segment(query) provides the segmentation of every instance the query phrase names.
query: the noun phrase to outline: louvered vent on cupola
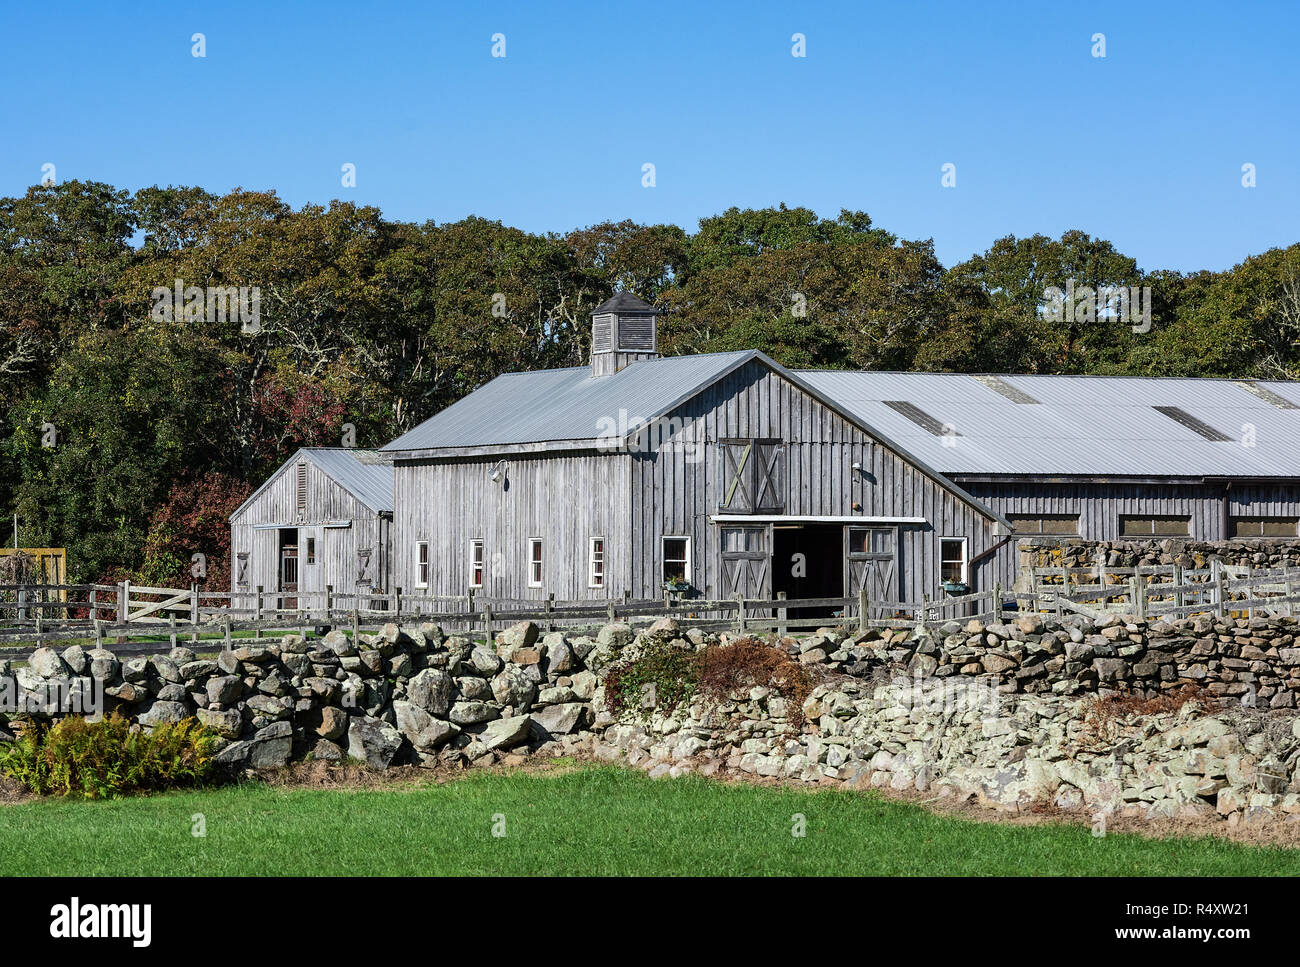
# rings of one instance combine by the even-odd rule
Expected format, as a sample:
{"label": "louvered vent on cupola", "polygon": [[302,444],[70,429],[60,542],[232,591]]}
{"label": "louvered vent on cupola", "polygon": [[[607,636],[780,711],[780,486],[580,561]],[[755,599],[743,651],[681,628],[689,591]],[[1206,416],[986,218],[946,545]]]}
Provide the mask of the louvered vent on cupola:
{"label": "louvered vent on cupola", "polygon": [[633,363],[657,357],[657,316],[661,313],[643,300],[629,293],[620,292],[592,311],[592,368],[594,376],[610,375]]}

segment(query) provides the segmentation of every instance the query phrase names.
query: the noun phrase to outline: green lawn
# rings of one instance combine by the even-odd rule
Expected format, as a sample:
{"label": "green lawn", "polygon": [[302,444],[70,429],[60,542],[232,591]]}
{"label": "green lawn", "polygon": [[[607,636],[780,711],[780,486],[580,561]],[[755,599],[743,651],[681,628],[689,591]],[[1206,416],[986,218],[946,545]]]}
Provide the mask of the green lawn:
{"label": "green lawn", "polygon": [[[1156,841],[1118,833],[1095,839],[1087,827],[1060,825],[1018,827],[945,818],[870,794],[729,785],[699,778],[653,781],[639,773],[615,767],[592,767],[548,774],[475,773],[443,785],[363,791],[275,789],[259,784],[105,802],[50,800],[0,808],[0,875],[179,875],[772,874],[1264,875],[1300,873],[1300,850],[1246,847],[1211,838]],[[206,838],[190,835],[195,813],[206,817]],[[806,836],[791,835],[796,813],[806,816]],[[493,837],[494,817],[504,817],[505,837]]]}

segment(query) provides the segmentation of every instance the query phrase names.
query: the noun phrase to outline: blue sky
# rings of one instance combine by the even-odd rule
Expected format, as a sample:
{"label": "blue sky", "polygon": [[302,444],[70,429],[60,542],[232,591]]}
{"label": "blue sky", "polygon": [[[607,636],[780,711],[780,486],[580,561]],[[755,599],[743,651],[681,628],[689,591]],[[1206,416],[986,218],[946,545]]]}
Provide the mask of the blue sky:
{"label": "blue sky", "polygon": [[[59,180],[94,179],[131,189],[159,183],[273,189],[295,206],[341,198],[379,206],[390,219],[450,221],[473,213],[533,231],[561,231],[607,219],[675,223],[693,230],[699,218],[733,206],[802,205],[832,217],[843,207],[868,211],[877,225],[908,238],[934,237],[939,258],[951,266],[1004,235],[1079,229],[1110,239],[1144,268],[1223,269],[1271,247],[1300,241],[1300,140],[1297,104],[1300,3],[1216,3],[674,3],[520,3],[86,4],[64,1],[54,6],[11,2],[0,14],[0,75],[5,83],[0,195],[21,194],[53,162]],[[206,58],[190,56],[195,31],[206,35]],[[356,188],[340,185],[343,163],[356,165]],[[790,56],[795,32],[806,35],[806,58]],[[506,35],[506,58],[490,56],[495,32]],[[943,164],[956,165],[956,188],[941,187]],[[656,187],[642,188],[642,164],[656,165]],[[1256,165],[1257,188],[1240,185],[1245,163]],[[1106,34],[1106,58],[1090,56],[1097,32]]]}

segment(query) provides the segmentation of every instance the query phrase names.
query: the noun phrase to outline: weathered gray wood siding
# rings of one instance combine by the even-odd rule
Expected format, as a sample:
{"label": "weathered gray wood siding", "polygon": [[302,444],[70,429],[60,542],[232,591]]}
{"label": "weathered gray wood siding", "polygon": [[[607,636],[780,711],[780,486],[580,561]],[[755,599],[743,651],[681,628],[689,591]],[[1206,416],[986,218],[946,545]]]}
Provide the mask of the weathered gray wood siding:
{"label": "weathered gray wood siding", "polygon": [[[790,382],[755,361],[740,368],[667,416],[683,422],[683,437],[698,446],[665,447],[636,455],[633,464],[633,543],[632,582],[637,594],[661,595],[662,536],[691,536],[694,584],[708,599],[723,593],[718,525],[708,519],[717,512],[722,484],[717,445],[722,438],[776,437],[786,442],[785,515],[923,517],[925,525],[899,525],[901,592],[903,600],[920,602],[922,595],[939,595],[939,538],[966,537],[972,559],[992,545],[992,522],[961,499]],[[971,568],[971,584],[979,588],[991,567],[988,559]],[[862,464],[862,472],[852,470],[854,461]],[[860,512],[852,509],[854,500],[862,505]]]}
{"label": "weathered gray wood siding", "polygon": [[[370,509],[308,459],[307,468],[306,510],[301,522],[297,516],[296,461],[291,460],[277,470],[268,487],[231,520],[231,584],[236,583],[239,552],[249,552],[247,590],[254,591],[259,584],[269,591],[278,588],[278,565],[279,533],[277,528],[256,529],[255,524],[275,524],[298,529],[300,592],[322,591],[331,584],[336,593],[352,593],[356,588],[360,549],[370,549],[375,587],[387,590],[390,521]],[[316,565],[306,565],[305,547],[308,535],[316,538]],[[326,522],[350,522],[348,527],[324,527]]]}
{"label": "weathered gray wood siding", "polygon": [[[1227,520],[1231,517],[1300,517],[1300,486],[1284,484],[1214,482],[1181,484],[1114,481],[1110,482],[970,482],[962,485],[994,510],[1008,517],[1064,514],[1080,516],[1079,537],[1090,540],[1119,541],[1121,516],[1189,516],[1191,540],[1215,541],[1227,538]],[[1018,540],[998,555],[997,574],[1007,587],[1016,578],[1019,565]]]}
{"label": "weathered gray wood siding", "polygon": [[[489,480],[489,470],[500,457],[402,462],[395,464],[394,582],[406,594],[426,593],[416,587],[416,544],[428,540],[432,565],[428,595],[464,595],[470,586],[470,540],[483,539],[486,570],[482,594],[489,597],[540,600],[552,592],[558,601],[621,598],[628,587],[631,549],[629,459],[627,454],[571,451],[549,454],[507,455],[504,485]],[[589,541],[597,536],[605,539],[606,582],[604,588],[588,588]],[[528,587],[528,540],[539,537],[543,540],[543,588]]]}

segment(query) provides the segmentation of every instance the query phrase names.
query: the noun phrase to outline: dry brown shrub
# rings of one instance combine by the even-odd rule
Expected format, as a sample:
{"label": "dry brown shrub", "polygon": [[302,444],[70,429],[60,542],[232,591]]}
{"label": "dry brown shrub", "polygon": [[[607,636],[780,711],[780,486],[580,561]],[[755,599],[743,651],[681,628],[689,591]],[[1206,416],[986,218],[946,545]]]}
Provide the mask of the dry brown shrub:
{"label": "dry brown shrub", "polygon": [[784,650],[751,636],[725,645],[714,645],[704,648],[698,655],[700,674],[697,692],[716,701],[728,699],[732,693],[760,686],[772,688],[787,701],[789,721],[798,728],[803,724],[803,705],[815,685],[813,672]]}

